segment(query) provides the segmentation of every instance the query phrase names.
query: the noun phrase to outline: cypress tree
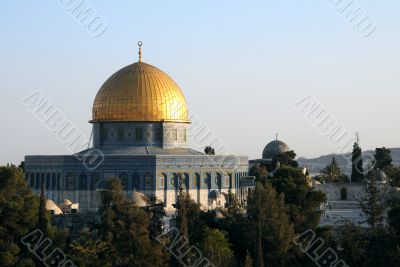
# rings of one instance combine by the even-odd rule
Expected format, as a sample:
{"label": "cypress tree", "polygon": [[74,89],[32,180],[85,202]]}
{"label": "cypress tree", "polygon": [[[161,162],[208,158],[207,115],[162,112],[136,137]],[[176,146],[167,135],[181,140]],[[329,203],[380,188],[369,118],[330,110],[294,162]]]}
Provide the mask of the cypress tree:
{"label": "cypress tree", "polygon": [[43,235],[47,235],[48,226],[48,222],[46,206],[46,198],[44,194],[44,179],[41,179],[41,191],[39,209],[38,228],[45,234]]}
{"label": "cypress tree", "polygon": [[352,166],[351,181],[354,182],[362,182],[364,178],[363,162],[362,155],[362,151],[359,145],[358,141],[356,142],[355,142],[353,146],[352,157]]}
{"label": "cypress tree", "polygon": [[242,266],[247,267],[253,267],[253,261],[250,254],[248,250],[247,251],[244,263],[244,265]]}
{"label": "cypress tree", "polygon": [[[186,199],[187,197],[183,189],[183,181],[182,176],[180,173],[177,178],[178,180],[178,193],[176,202],[175,206],[176,210],[176,223],[178,230],[179,228],[179,233],[180,237],[184,240],[182,245],[179,250],[184,252],[189,251],[190,243],[189,244],[188,225]],[[181,266],[174,257],[171,257],[171,265],[174,266]],[[185,255],[185,259],[189,261],[187,263],[190,267],[190,255]]]}

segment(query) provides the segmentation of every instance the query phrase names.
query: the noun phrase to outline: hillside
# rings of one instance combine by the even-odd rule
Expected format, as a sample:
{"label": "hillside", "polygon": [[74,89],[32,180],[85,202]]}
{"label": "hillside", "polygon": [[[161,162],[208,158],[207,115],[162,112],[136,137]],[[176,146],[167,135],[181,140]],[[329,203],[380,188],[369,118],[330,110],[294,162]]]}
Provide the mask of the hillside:
{"label": "hillside", "polygon": [[[351,172],[351,154],[330,154],[328,155],[324,155],[317,158],[313,158],[309,159],[302,157],[298,158],[299,165],[303,167],[308,167],[310,174],[316,174],[328,164],[329,164],[331,160],[333,155],[335,156],[343,172],[350,176]],[[393,164],[400,166],[400,148],[390,148],[393,160]],[[374,156],[374,151],[368,150],[363,152],[363,156],[367,153]],[[349,157],[350,161],[347,160]]]}

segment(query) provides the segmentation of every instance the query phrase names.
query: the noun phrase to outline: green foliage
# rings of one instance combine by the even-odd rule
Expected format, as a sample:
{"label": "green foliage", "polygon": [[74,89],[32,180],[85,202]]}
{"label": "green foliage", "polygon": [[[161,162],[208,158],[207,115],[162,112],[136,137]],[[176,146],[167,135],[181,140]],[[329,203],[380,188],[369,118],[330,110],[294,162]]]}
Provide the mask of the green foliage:
{"label": "green foliage", "polygon": [[[262,261],[271,266],[281,266],[287,259],[287,254],[294,236],[294,231],[293,226],[290,222],[285,205],[285,198],[284,194],[278,194],[270,183],[266,183],[265,185],[258,183],[255,190],[250,196],[248,203],[248,208],[247,212],[248,216],[248,223],[244,227],[249,234],[250,237],[261,237],[262,252]],[[253,255],[257,255],[257,265],[260,266],[260,252],[256,241],[253,247],[252,246]]]}
{"label": "green foliage", "polygon": [[258,163],[256,164],[250,168],[249,173],[250,176],[255,176],[257,181],[262,181],[266,179],[269,173],[268,174],[267,166],[263,164]]}
{"label": "green foliage", "polygon": [[31,256],[24,246],[18,242],[19,240],[34,229],[38,220],[38,198],[34,196],[23,178],[23,172],[14,166],[8,167],[0,167],[0,266],[13,266],[20,265],[24,263],[28,264],[32,263]]}
{"label": "green foliage", "polygon": [[166,214],[165,209],[163,203],[158,201],[155,195],[150,195],[146,197],[146,204],[147,202],[146,210],[150,216],[150,223],[149,227],[150,237],[152,240],[156,240],[156,238],[162,234],[163,225],[163,218]]}
{"label": "green foliage", "polygon": [[375,171],[372,171],[369,175],[370,183],[368,187],[368,192],[367,197],[360,203],[363,212],[366,216],[368,225],[369,225],[370,235],[373,236],[377,235],[378,233],[382,231],[384,219],[384,212],[386,208],[383,198],[382,194],[376,186],[375,176]]}
{"label": "green foliage", "polygon": [[200,244],[200,249],[203,254],[203,256],[207,258],[210,262],[216,266],[226,267],[234,265],[234,257],[233,252],[231,249],[231,245],[226,238],[226,234],[216,229],[205,228],[204,235]]}
{"label": "green foliage", "polygon": [[385,147],[381,147],[383,148],[376,148],[375,151],[375,167],[376,169],[380,169],[386,171],[386,167],[387,168],[392,166],[392,161],[391,150]]}
{"label": "green foliage", "polygon": [[362,155],[362,151],[357,142],[353,144],[352,159],[352,166],[351,181],[354,182],[362,182],[364,179],[363,162]]}
{"label": "green foliage", "polygon": [[341,257],[349,266],[362,267],[365,262],[368,256],[366,253],[368,242],[365,236],[365,230],[359,226],[352,224],[348,223],[343,226],[341,230],[341,241],[340,239],[342,250]]}
{"label": "green foliage", "polygon": [[274,158],[272,162],[272,166],[276,167],[277,162],[279,162],[281,166],[287,166],[295,168],[298,168],[298,163],[295,159],[296,157],[296,153],[292,150],[293,151],[288,151],[280,154]]}
{"label": "green foliage", "polygon": [[41,192],[39,206],[39,213],[38,224],[37,228],[41,230],[46,237],[48,233],[49,215],[46,209],[46,199],[44,193],[44,180],[42,180],[41,183]]}
{"label": "green foliage", "polygon": [[391,207],[388,213],[388,223],[391,228],[396,235],[400,238],[400,199],[398,198],[394,198],[391,203]]}
{"label": "green foliage", "polygon": [[102,261],[101,258],[102,253],[103,253],[110,249],[109,247],[109,243],[97,239],[95,235],[89,232],[89,229],[83,229],[80,233],[80,239],[73,241],[70,245],[71,252],[72,256],[72,259],[74,263],[81,267],[96,266],[104,266],[108,265],[111,266],[111,262]]}
{"label": "green foliage", "polygon": [[309,229],[316,229],[319,223],[321,212],[317,211],[321,204],[325,202],[326,198],[325,194],[319,191],[315,191],[308,183],[306,175],[299,169],[285,166],[277,170],[274,175],[270,180],[272,184],[278,193],[279,194],[283,193],[285,198],[285,202],[289,210],[288,211],[290,222],[294,224],[294,225],[297,234]]}
{"label": "green foliage", "polygon": [[149,232],[150,218],[149,214],[144,210],[134,205],[129,201],[124,198],[124,194],[120,180],[116,178],[112,178],[108,182],[105,190],[102,194],[101,224],[99,226],[98,239],[106,243],[107,245],[101,259],[107,263],[111,260],[112,266],[159,266],[164,264],[167,259],[162,251],[161,244],[151,241]]}
{"label": "green foliage", "polygon": [[339,165],[335,157],[332,157],[332,159],[331,163],[326,166],[322,171],[321,169],[321,173],[323,176],[323,181],[326,182],[347,182],[348,180],[347,176],[343,174]]}
{"label": "green foliage", "polygon": [[250,251],[247,251],[244,263],[243,267],[244,266],[245,267],[253,267],[253,261],[249,252]]}
{"label": "green foliage", "polygon": [[386,167],[385,172],[390,179],[390,182],[391,186],[396,187],[400,187],[400,167],[391,166],[387,166],[389,167]]}

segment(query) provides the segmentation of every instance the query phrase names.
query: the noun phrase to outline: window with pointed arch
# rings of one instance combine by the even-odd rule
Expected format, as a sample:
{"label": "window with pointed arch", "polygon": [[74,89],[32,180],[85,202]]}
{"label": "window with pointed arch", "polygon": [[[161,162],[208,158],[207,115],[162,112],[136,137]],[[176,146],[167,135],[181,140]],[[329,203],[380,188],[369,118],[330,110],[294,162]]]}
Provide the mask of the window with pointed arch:
{"label": "window with pointed arch", "polygon": [[82,190],[86,190],[87,188],[87,178],[86,174],[82,173],[81,173],[79,177],[79,189]]}
{"label": "window with pointed arch", "polygon": [[211,187],[211,173],[206,173],[206,175],[204,179],[204,187],[207,187],[210,191]]}
{"label": "window with pointed arch", "polygon": [[222,177],[220,173],[217,173],[215,179],[215,185],[219,188],[217,189],[221,189],[222,183]]}
{"label": "window with pointed arch", "polygon": [[75,174],[71,172],[72,173],[68,173],[66,179],[66,186],[67,190],[75,190],[76,188]]}
{"label": "window with pointed arch", "polygon": [[100,182],[100,177],[99,173],[93,173],[90,178],[90,189],[92,190],[96,190],[98,186],[99,180]]}
{"label": "window with pointed arch", "polygon": [[46,177],[45,186],[46,190],[49,190],[50,188],[51,179],[50,178],[50,174],[48,173],[47,172]]}
{"label": "window with pointed arch", "polygon": [[159,186],[157,186],[161,189],[165,189],[166,188],[167,176],[165,173],[162,173],[159,178]]}
{"label": "window with pointed arch", "polygon": [[120,179],[123,186],[124,190],[128,190],[128,175],[126,173],[122,173],[121,175],[120,173]]}
{"label": "window with pointed arch", "polygon": [[36,177],[35,188],[38,189],[40,189],[40,174],[38,173],[37,172]]}
{"label": "window with pointed arch", "polygon": [[139,173],[134,173],[132,176],[132,190],[140,190],[140,177]]}
{"label": "window with pointed arch", "polygon": [[224,177],[224,183],[225,187],[230,187],[230,183],[232,175],[233,174],[227,173],[226,173]]}
{"label": "window with pointed arch", "polygon": [[199,173],[195,173],[195,175],[193,177],[193,188],[196,189],[200,189],[200,180],[201,182],[200,177],[201,177]]}
{"label": "window with pointed arch", "polygon": [[32,173],[31,172],[30,177],[29,183],[31,188],[34,188],[35,175],[36,174]]}
{"label": "window with pointed arch", "polygon": [[145,173],[144,178],[144,185],[145,189],[152,189],[152,183],[153,185],[152,178],[152,174],[150,173]]}
{"label": "window with pointed arch", "polygon": [[183,178],[183,182],[182,180],[185,189],[188,190],[190,185],[190,178],[189,173],[184,173]]}
{"label": "window with pointed arch", "polygon": [[176,189],[178,189],[179,183],[179,178],[177,173],[174,173],[172,178],[171,179],[171,185]]}
{"label": "window with pointed arch", "polygon": [[56,175],[54,172],[52,175],[52,190],[57,190],[57,182]]}

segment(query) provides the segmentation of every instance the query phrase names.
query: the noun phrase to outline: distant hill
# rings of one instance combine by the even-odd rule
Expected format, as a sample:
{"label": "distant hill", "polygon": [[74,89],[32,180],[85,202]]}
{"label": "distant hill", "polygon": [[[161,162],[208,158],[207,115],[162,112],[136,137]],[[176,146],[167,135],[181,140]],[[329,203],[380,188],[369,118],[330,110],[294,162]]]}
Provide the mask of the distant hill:
{"label": "distant hill", "polygon": [[[345,174],[350,175],[351,173],[351,155],[349,154],[330,154],[328,155],[324,155],[317,158],[313,158],[309,159],[303,157],[299,157],[297,160],[300,166],[308,168],[311,174],[316,174],[320,172],[324,167],[330,163],[333,155],[335,156],[342,170]],[[400,148],[391,148],[391,153],[393,160],[394,165],[400,166]],[[367,153],[374,156],[374,151],[368,150],[363,152],[363,156]],[[347,158],[350,159],[348,162]]]}

